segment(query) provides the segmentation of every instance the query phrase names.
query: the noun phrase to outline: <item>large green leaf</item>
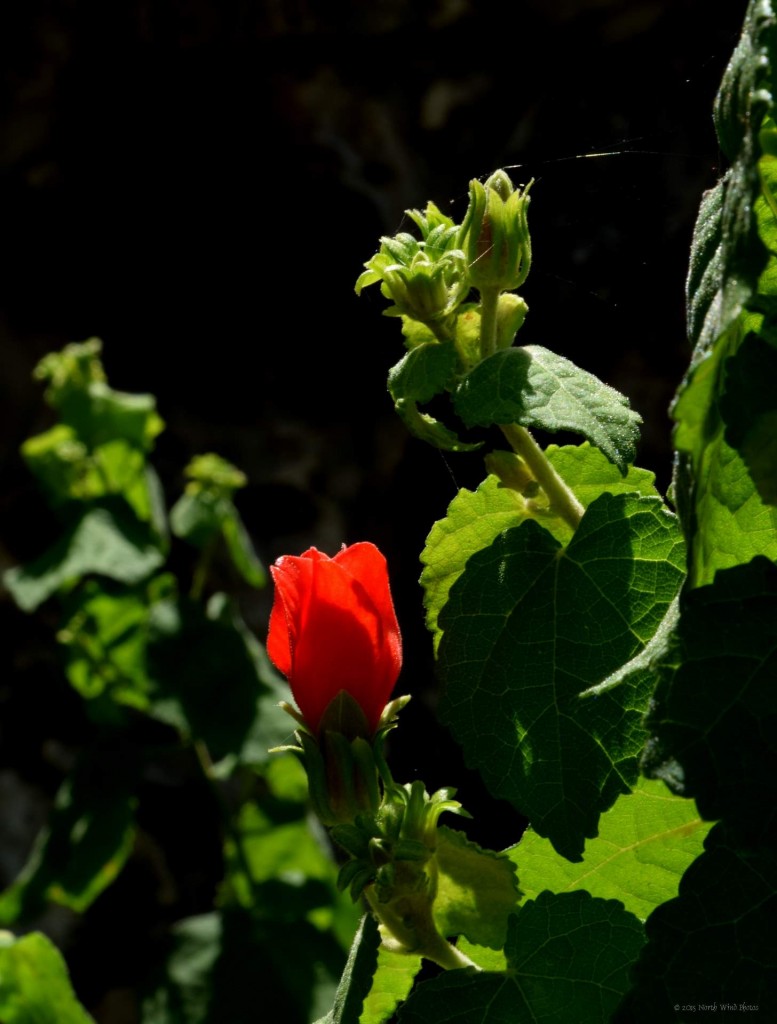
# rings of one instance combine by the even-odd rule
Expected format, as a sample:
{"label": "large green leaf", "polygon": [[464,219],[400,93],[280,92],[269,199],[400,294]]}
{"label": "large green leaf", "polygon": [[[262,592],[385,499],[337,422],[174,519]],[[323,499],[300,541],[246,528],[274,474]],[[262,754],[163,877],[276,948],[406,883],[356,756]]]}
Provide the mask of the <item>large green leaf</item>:
{"label": "large green leaf", "polygon": [[[451,587],[461,574],[469,558],[476,552],[490,545],[503,530],[516,526],[527,518],[532,518],[549,530],[558,541],[567,544],[574,533],[565,519],[551,513],[541,496],[526,498],[513,489],[502,486],[496,476],[489,475],[476,491],[461,489],[449,506],[445,518],[435,523],[427,539],[421,558],[424,568],[420,579],[424,588],[427,625],[438,645],[442,634],[438,622],[439,614],[446,602]],[[550,462],[584,507],[603,493],[617,494],[638,493],[648,496],[657,496],[653,473],[630,466],[626,477],[596,448],[585,442],[579,446],[549,446],[545,451]]]}
{"label": "large green leaf", "polygon": [[81,517],[49,550],[29,565],[8,570],[2,580],[21,609],[30,612],[61,588],[70,585],[91,574],[101,575],[125,584],[135,584],[151,575],[165,560],[157,539],[146,526],[133,517],[119,502],[106,507],[89,508]]}
{"label": "large green leaf", "polygon": [[[646,922],[647,943],[634,969],[634,987],[613,1019],[619,1024],[651,1024],[659,1020],[691,1020],[702,1016],[702,1007],[717,1005],[717,1010],[703,1014],[733,1021],[749,1016],[771,1018],[777,992],[777,933],[773,924],[777,916],[777,854],[773,843],[753,847],[741,844],[735,831],[721,823],[714,827],[707,838],[705,851],[683,876],[678,897],[660,906]],[[679,1007],[690,1007],[694,1015],[678,1012]]]}
{"label": "large green leaf", "polygon": [[[777,505],[777,348],[755,334],[748,334],[736,353],[726,364],[725,390],[720,401],[721,414],[726,424],[725,441],[740,454],[763,504]],[[774,541],[763,538],[762,552],[772,549],[777,553],[777,530]],[[771,515],[769,525],[773,526],[777,520]],[[768,516],[762,513],[765,523]]]}
{"label": "large green leaf", "polygon": [[[774,359],[768,345],[749,341],[752,330],[773,338],[777,279],[770,270],[769,247],[773,247],[776,230],[773,197],[773,105],[777,27],[771,0],[753,0],[748,9],[742,37],[726,72],[717,101],[716,123],[722,147],[733,164],[721,181],[702,201],[693,241],[687,287],[689,334],[695,347],[689,371],[679,389],[672,411],[677,424],[674,441],[679,453],[674,490],[689,541],[689,578],[692,586],[711,582],[717,570],[743,563],[760,553],[777,558],[777,509],[773,507],[774,489],[768,474],[774,461],[770,430],[774,415],[768,391],[774,391]],[[746,342],[748,350],[740,359],[739,348]]]}
{"label": "large green leaf", "polygon": [[94,1024],[93,1019],[86,1011],[74,994],[63,958],[51,941],[40,933],[31,933],[17,938],[8,932],[0,932],[0,1020],[5,1024]]}
{"label": "large green leaf", "polygon": [[[277,754],[263,775],[262,791],[255,800],[246,802],[239,811],[232,832],[225,845],[226,887],[222,897],[245,907],[259,906],[269,918],[296,920],[320,908],[341,904],[350,912],[353,908],[350,898],[336,891],[337,868],[320,834],[310,828],[305,772],[293,754]],[[358,916],[354,910],[350,917],[353,932]]]}
{"label": "large green leaf", "polygon": [[759,835],[768,827],[777,828],[777,687],[777,567],[762,557],[747,565],[719,572],[713,584],[686,593],[673,648],[664,663],[648,721],[652,737],[646,768],[685,796],[694,797],[704,818],[735,821],[744,833]]}
{"label": "large green leaf", "polygon": [[520,870],[521,884],[527,898],[534,898],[544,889],[561,892],[585,889],[595,896],[607,899],[619,899],[629,911],[644,920],[660,904],[675,897],[684,871],[702,851],[704,839],[710,826],[701,820],[692,802],[670,794],[663,783],[640,778],[633,793],[621,796],[601,818],[598,837],[587,842],[583,862],[572,863],[558,856],[547,841],[529,829],[509,854]]}
{"label": "large green leaf", "polygon": [[592,699],[579,696],[630,660],[654,635],[675,595],[682,576],[683,549],[676,521],[657,498],[603,494],[590,505],[567,548],[531,520],[501,534],[490,546],[471,557],[439,618],[443,634],[438,658],[445,686],[440,715],[463,745],[468,762],[479,769],[493,794],[511,800],[562,855],[579,861],[585,840],[596,835],[598,816],[634,784],[644,734],[641,723],[650,689],[623,685]]}
{"label": "large green leaf", "polygon": [[633,461],[641,417],[629,407],[628,399],[567,359],[539,346],[526,346],[499,351],[481,362],[458,386],[454,399],[455,410],[467,426],[516,423],[528,427],[536,427],[552,432],[567,430],[581,434],[599,449],[625,474],[629,463]]}
{"label": "large green leaf", "polygon": [[525,903],[511,921],[505,950],[509,969],[507,973],[452,971],[418,986],[398,1015],[400,1024],[462,1024],[476,1021],[480,1024],[557,1024],[573,1020],[593,1024],[607,1024],[622,995],[628,990],[629,968],[638,955],[644,939],[642,925],[617,902],[597,899],[582,891],[557,895],[545,891],[535,900]]}
{"label": "large green leaf", "polygon": [[63,784],[58,794],[48,824],[39,835],[28,861],[16,882],[0,896],[0,924],[11,924],[18,920],[26,921],[41,913],[50,900],[82,913],[119,874],[131,852],[135,836],[133,787],[135,766],[122,752],[109,750],[96,750],[83,756],[71,778]]}

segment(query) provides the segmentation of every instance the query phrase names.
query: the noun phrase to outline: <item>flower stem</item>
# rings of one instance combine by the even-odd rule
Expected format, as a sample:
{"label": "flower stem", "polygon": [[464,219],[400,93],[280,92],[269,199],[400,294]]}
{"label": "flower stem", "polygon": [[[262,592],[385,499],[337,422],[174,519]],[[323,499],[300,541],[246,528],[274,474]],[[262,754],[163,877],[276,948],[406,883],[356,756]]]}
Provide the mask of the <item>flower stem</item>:
{"label": "flower stem", "polygon": [[523,458],[547,496],[551,510],[567,522],[573,530],[577,528],[585,511],[582,505],[548,460],[546,455],[526,428],[515,424],[501,424],[500,428],[516,454]]}
{"label": "flower stem", "polygon": [[500,292],[498,288],[484,288],[480,289],[480,312],[481,316],[480,337],[480,349],[481,359],[485,359],[496,351],[497,331],[497,317],[498,303]]}
{"label": "flower stem", "polygon": [[472,960],[445,939],[438,931],[432,917],[431,904],[427,894],[416,893],[394,899],[387,903],[379,902],[372,885],[365,890],[365,896],[376,917],[404,951],[422,956],[445,969],[471,968],[481,970]]}

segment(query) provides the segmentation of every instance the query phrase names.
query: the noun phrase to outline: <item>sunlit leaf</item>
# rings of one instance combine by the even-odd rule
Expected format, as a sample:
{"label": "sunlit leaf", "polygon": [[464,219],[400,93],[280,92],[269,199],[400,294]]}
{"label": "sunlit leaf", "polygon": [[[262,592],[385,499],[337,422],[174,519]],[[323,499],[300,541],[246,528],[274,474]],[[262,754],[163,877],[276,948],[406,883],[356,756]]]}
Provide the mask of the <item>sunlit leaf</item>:
{"label": "sunlit leaf", "polygon": [[77,999],[72,988],[65,963],[60,953],[47,937],[37,932],[27,934],[17,938],[9,932],[0,932],[0,1018],[4,1024],[94,1024],[93,1019]]}
{"label": "sunlit leaf", "polygon": [[642,720],[651,691],[622,685],[594,699],[581,699],[581,695],[631,659],[654,636],[682,580],[683,549],[675,519],[656,498],[603,494],[591,504],[566,549],[532,520],[499,535],[491,545],[471,557],[439,618],[443,634],[438,657],[445,689],[440,714],[462,744],[469,764],[478,767],[493,794],[510,800],[563,855],[579,861],[586,838],[596,835],[598,816],[637,780],[637,761],[644,739]]}

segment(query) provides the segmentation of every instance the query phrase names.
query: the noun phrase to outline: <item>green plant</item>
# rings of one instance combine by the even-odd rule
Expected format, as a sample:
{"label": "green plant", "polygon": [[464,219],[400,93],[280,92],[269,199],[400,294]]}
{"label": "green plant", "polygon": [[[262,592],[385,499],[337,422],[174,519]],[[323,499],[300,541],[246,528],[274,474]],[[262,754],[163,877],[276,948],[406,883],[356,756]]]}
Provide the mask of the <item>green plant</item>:
{"label": "green plant", "polygon": [[[137,771],[159,752],[136,748],[106,789],[92,760],[126,734],[128,714],[166,722],[176,751],[182,744],[223,808],[224,878],[216,910],[178,924],[164,976],[146,995],[143,1023],[254,1020],[256,986],[270,982],[285,1001],[278,1018],[344,1024],[491,1022],[686,1021],[710,1011],[727,1020],[777,1005],[773,919],[776,907],[777,449],[777,261],[777,18],[768,0],[753,0],[714,110],[718,136],[731,168],[700,204],[688,279],[688,325],[694,356],[673,404],[677,458],[669,507],[647,471],[634,466],[640,419],[623,396],[548,347],[514,344],[532,329],[527,304],[516,292],[530,273],[529,188],[516,188],[503,170],[471,185],[468,210],[459,225],[433,205],[408,213],[418,232],[386,237],[357,283],[357,291],[378,283],[402,329],[407,354],[389,372],[388,389],[400,418],[415,437],[450,452],[484,450],[486,477],[476,490],[462,489],[430,532],[422,555],[424,603],[442,685],[439,713],[494,796],[508,800],[531,820],[530,829],[507,851],[484,851],[438,818],[460,808],[449,788],[428,796],[421,781],[395,782],[381,748],[388,728],[401,743],[400,700],[389,701],[388,683],[398,669],[393,613],[383,567],[366,597],[331,568],[379,562],[371,544],[329,558],[314,550],[279,561],[270,651],[298,694],[297,747],[309,781],[292,755],[266,753],[289,738],[273,702],[286,691],[226,596],[200,603],[209,566],[222,550],[245,582],[258,587],[264,577],[232,499],[241,474],[212,455],[192,464],[190,485],[168,517],[174,533],[202,551],[188,591],[167,572],[167,519],[146,456],[161,425],[148,396],[121,396],[106,387],[94,344],[71,348],[41,364],[61,423],[26,445],[25,456],[64,518],[64,537],[36,564],[7,573],[5,583],[26,610],[51,597],[61,602],[68,678],[85,698],[101,740],[66,781],[49,829],[22,878],[0,900],[0,922],[21,926],[49,899],[83,910],[120,870],[132,842]],[[0,1011],[11,1024],[25,1019],[22,939],[0,948]],[[297,631],[311,624],[325,665],[326,701],[310,700],[316,674],[307,650],[303,680],[293,662]],[[337,678],[363,625],[376,647],[338,692]],[[337,870],[305,816],[306,785],[338,851]],[[582,443],[542,446],[531,431],[576,433]],[[356,936],[352,896],[367,902]],[[351,950],[330,1011],[332,991],[349,941]],[[51,961],[52,950],[33,942],[28,955]],[[418,976],[424,957],[445,970]],[[218,698],[229,678],[230,706]],[[311,581],[322,565],[329,583]]]}

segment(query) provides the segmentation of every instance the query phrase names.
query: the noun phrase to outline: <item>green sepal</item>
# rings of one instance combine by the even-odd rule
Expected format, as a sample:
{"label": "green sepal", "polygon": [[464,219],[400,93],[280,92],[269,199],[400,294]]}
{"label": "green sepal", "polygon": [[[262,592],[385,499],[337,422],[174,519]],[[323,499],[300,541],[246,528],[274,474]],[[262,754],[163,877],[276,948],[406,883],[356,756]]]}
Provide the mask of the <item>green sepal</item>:
{"label": "green sepal", "polygon": [[374,880],[376,871],[373,866],[360,859],[348,861],[339,871],[337,881],[337,888],[341,891],[350,890],[350,894],[354,902],[360,897],[365,887],[371,884]]}
{"label": "green sepal", "polygon": [[470,182],[470,199],[469,206],[459,233],[458,244],[467,257],[472,284],[480,290],[512,291],[524,283],[531,267],[531,243],[527,220],[527,209],[531,198],[528,194],[533,182],[529,183],[524,189],[515,189],[506,172],[499,170],[490,176],[484,185],[475,179]]}
{"label": "green sepal", "polygon": [[335,842],[353,858],[366,858],[369,853],[371,836],[365,829],[353,824],[344,823],[333,826],[330,831],[330,835]]}

